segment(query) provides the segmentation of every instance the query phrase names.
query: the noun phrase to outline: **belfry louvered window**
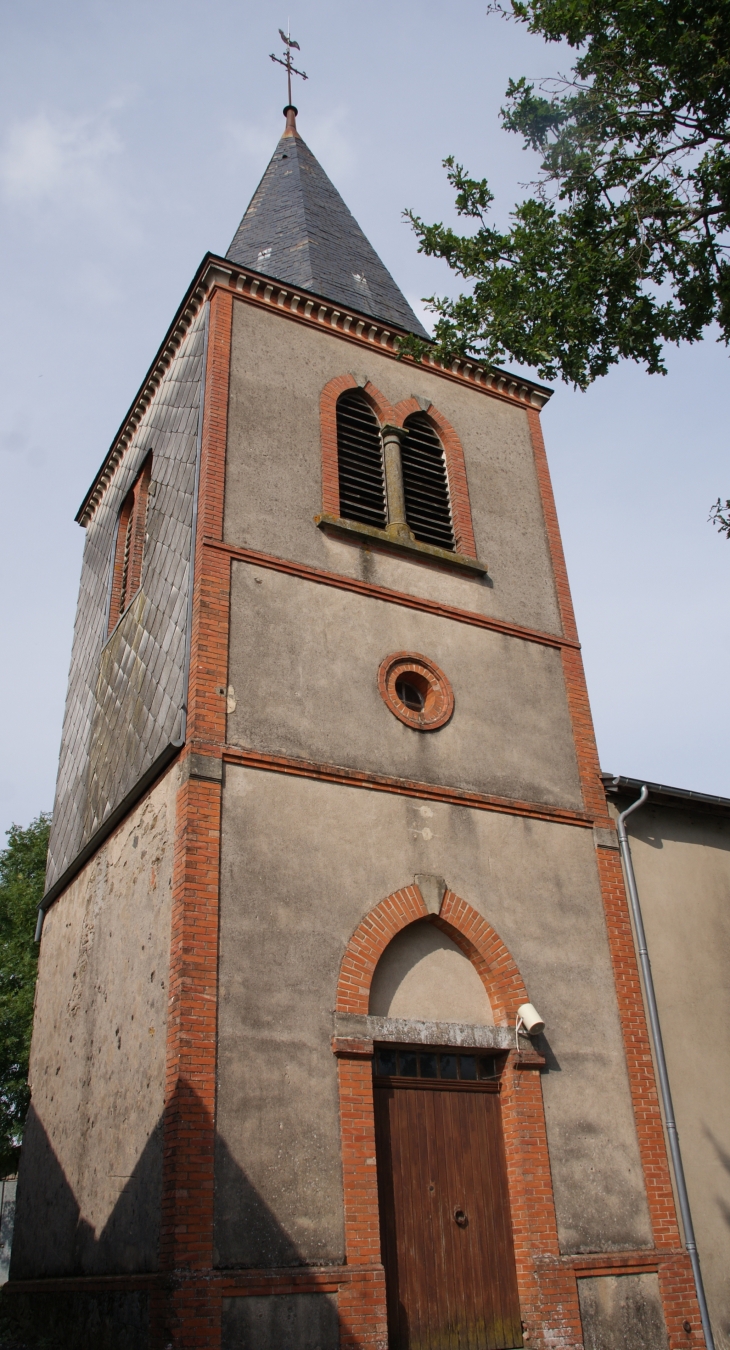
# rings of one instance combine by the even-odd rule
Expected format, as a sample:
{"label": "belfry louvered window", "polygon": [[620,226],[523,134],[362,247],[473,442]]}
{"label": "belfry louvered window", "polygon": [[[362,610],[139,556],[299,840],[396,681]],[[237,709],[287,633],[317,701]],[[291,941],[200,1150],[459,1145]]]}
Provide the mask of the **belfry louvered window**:
{"label": "belfry louvered window", "polygon": [[408,525],[417,540],[453,552],[455,545],[448,481],[443,447],[436,433],[426,417],[420,414],[414,414],[405,421],[406,436],[401,443],[401,454],[406,517]]}
{"label": "belfry louvered window", "polygon": [[141,582],[148,503],[152,466],[152,455],[149,454],[135,482],[125,498],[118,518],[116,539],[112,561],[111,593],[108,620],[108,633],[110,633],[127,609]]}
{"label": "belfry louvered window", "polygon": [[340,509],[340,515],[345,518],[383,529],[387,522],[382,440],[378,421],[368,402],[357,389],[341,394],[336,406]]}

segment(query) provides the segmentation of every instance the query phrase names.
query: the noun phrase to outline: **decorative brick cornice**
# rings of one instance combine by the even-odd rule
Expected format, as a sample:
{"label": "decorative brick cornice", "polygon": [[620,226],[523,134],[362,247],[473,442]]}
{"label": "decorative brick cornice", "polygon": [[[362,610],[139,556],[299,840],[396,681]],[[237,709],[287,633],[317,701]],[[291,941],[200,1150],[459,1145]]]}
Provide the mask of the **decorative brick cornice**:
{"label": "decorative brick cornice", "polygon": [[[216,268],[229,268],[228,285],[240,295],[261,305],[276,309],[299,321],[331,331],[361,345],[372,347],[419,367],[410,357],[399,358],[399,344],[405,332],[301,290],[219,259],[214,259]],[[457,380],[491,395],[527,407],[541,409],[551,396],[552,390],[506,372],[483,366],[475,361],[456,359],[449,364],[436,360],[429,352],[420,364],[426,369],[448,379]]]}
{"label": "decorative brick cornice", "polygon": [[[262,308],[274,310],[293,321],[332,332],[356,346],[374,348],[393,359],[403,359],[417,369],[421,368],[410,357],[398,358],[399,341],[406,333],[354,311],[345,309],[311,293],[291,287],[208,253],[203,260],[147,373],[76,516],[76,521],[84,527],[88,524],[133,440],[134,435],[198,312],[216,286],[234,292],[238,298]],[[455,360],[448,366],[428,354],[422,362],[423,368],[440,377],[466,385],[487,395],[518,406],[540,410],[552,395],[550,389],[506,372],[485,367],[475,361]]]}

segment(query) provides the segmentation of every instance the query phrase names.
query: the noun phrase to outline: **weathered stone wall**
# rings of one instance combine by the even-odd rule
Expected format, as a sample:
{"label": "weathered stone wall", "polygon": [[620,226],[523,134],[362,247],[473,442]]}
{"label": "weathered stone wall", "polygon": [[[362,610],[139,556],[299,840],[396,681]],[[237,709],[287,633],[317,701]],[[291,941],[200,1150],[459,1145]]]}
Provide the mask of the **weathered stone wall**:
{"label": "weathered stone wall", "polygon": [[22,1149],[10,1278],[149,1271],[156,1269],[160,1215],[162,1147],[160,1121],[163,1107],[175,799],[179,770],[174,765],[85,867],[47,914],[41,947],[30,1070],[32,1101]]}
{"label": "weathered stone wall", "polygon": [[[690,807],[650,803],[627,822],[653,973],[685,1173],[717,1350],[730,1350],[730,1048],[724,1033],[730,1022],[730,816]],[[620,800],[620,810],[629,805],[629,798]]]}
{"label": "weathered stone wall", "polygon": [[54,1289],[50,1291],[21,1291],[8,1287],[3,1300],[3,1310],[9,1317],[23,1344],[30,1346],[60,1346],[81,1350],[145,1350],[149,1342],[149,1294],[145,1291],[121,1292],[97,1289],[93,1291]]}

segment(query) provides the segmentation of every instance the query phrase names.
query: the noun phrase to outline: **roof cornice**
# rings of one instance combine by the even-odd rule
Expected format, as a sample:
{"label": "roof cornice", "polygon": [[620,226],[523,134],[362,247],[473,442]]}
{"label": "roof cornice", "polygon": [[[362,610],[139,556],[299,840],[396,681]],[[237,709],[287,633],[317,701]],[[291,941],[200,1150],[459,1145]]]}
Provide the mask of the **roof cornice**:
{"label": "roof cornice", "polygon": [[353,309],[344,308],[315,293],[287,285],[262,273],[239,265],[208,252],[203,259],[90,488],[75,518],[83,527],[89,524],[167,370],[201,307],[216,287],[231,290],[237,297],[257,306],[270,309],[293,321],[329,331],[361,347],[376,348],[379,353],[423,367],[439,377],[465,384],[491,397],[516,405],[540,410],[552,395],[550,388],[519,376],[465,359],[457,359],[447,366],[428,353],[419,364],[410,357],[399,357],[399,341],[408,331],[376,320]]}

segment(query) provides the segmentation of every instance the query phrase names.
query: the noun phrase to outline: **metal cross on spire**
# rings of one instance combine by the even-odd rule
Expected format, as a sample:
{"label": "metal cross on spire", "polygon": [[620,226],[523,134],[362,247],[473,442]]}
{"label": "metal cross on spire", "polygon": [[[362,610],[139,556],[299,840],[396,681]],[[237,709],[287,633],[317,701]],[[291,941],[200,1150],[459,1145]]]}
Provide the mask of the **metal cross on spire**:
{"label": "metal cross on spire", "polygon": [[292,107],[292,100],[291,77],[292,73],[298,75],[305,80],[308,78],[305,72],[298,70],[292,63],[292,49],[301,50],[298,42],[290,37],[290,33],[284,34],[283,29],[279,29],[280,36],[285,45],[284,59],[278,58],[274,53],[270,54],[270,59],[285,67],[287,71],[288,91],[288,105]]}

